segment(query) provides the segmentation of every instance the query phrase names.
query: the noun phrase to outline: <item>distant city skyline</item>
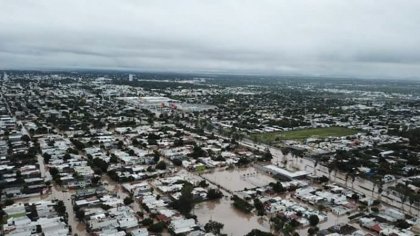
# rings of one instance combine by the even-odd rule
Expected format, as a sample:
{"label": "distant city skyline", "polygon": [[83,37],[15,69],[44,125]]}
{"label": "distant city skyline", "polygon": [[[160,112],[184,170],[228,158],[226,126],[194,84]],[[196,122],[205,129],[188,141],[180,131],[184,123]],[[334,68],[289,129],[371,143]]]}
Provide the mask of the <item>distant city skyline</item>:
{"label": "distant city skyline", "polygon": [[170,1],[159,0],[149,1],[121,1],[101,0],[84,1],[78,0],[64,1],[41,0],[37,1],[18,0],[2,2],[0,9],[0,70],[13,69],[61,70],[84,69],[211,73],[280,75],[297,75],[375,78],[402,78],[419,79],[420,65],[420,30],[418,26],[420,2],[414,0],[390,1],[355,0],[350,2],[327,0],[311,1],[307,0],[285,1],[241,1],[237,0],[195,1],[190,0]]}

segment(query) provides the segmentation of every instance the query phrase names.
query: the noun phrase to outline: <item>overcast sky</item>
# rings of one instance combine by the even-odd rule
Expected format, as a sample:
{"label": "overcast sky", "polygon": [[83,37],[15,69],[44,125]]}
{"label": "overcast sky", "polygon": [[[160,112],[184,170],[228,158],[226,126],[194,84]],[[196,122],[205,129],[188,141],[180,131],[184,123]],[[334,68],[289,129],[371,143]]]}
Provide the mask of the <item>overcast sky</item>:
{"label": "overcast sky", "polygon": [[420,0],[229,0],[30,0],[0,0],[0,69],[38,68],[42,69],[91,68],[141,70],[190,71],[279,74],[332,75],[370,77],[420,77],[420,9]]}

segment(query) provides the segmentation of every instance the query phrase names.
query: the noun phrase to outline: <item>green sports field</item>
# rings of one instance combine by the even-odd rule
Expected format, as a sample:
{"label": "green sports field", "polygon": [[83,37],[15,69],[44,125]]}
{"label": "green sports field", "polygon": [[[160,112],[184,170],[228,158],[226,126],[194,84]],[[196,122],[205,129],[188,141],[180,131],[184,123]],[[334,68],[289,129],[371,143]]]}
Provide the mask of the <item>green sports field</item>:
{"label": "green sports field", "polygon": [[266,143],[274,143],[278,141],[289,140],[301,140],[313,137],[322,138],[331,136],[336,137],[346,136],[356,134],[359,130],[345,128],[341,127],[329,127],[327,128],[314,128],[297,130],[281,132],[274,132],[255,134],[251,134],[251,139],[259,142]]}

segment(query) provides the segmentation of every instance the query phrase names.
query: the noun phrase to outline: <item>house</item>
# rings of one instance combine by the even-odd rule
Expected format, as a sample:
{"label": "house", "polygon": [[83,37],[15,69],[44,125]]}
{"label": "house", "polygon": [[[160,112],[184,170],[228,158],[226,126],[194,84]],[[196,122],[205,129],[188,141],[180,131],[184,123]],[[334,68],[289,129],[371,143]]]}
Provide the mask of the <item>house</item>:
{"label": "house", "polygon": [[132,231],[131,230],[131,235],[134,236],[148,236],[149,234],[147,229],[145,228],[138,228],[140,229],[136,229]]}
{"label": "house", "polygon": [[172,220],[171,225],[170,223],[169,229],[176,234],[180,234],[185,233],[192,231],[196,228],[198,227],[194,219],[180,219],[176,220]]}
{"label": "house", "polygon": [[405,219],[405,217],[404,213],[401,212],[393,208],[387,208],[384,210],[384,214],[390,217],[391,217],[396,220],[401,220]]}

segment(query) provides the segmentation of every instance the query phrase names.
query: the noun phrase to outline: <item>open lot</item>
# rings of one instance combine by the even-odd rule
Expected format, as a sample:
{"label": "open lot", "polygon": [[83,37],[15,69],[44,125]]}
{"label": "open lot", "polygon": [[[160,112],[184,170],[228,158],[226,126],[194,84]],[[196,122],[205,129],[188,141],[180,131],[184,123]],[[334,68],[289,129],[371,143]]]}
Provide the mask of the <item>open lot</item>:
{"label": "open lot", "polygon": [[301,140],[313,137],[323,138],[331,136],[338,137],[356,134],[358,130],[340,127],[329,127],[327,128],[316,128],[296,130],[291,131],[279,132],[262,133],[258,134],[252,134],[251,136],[253,140],[257,140],[263,143],[272,143],[277,141],[286,140]]}

